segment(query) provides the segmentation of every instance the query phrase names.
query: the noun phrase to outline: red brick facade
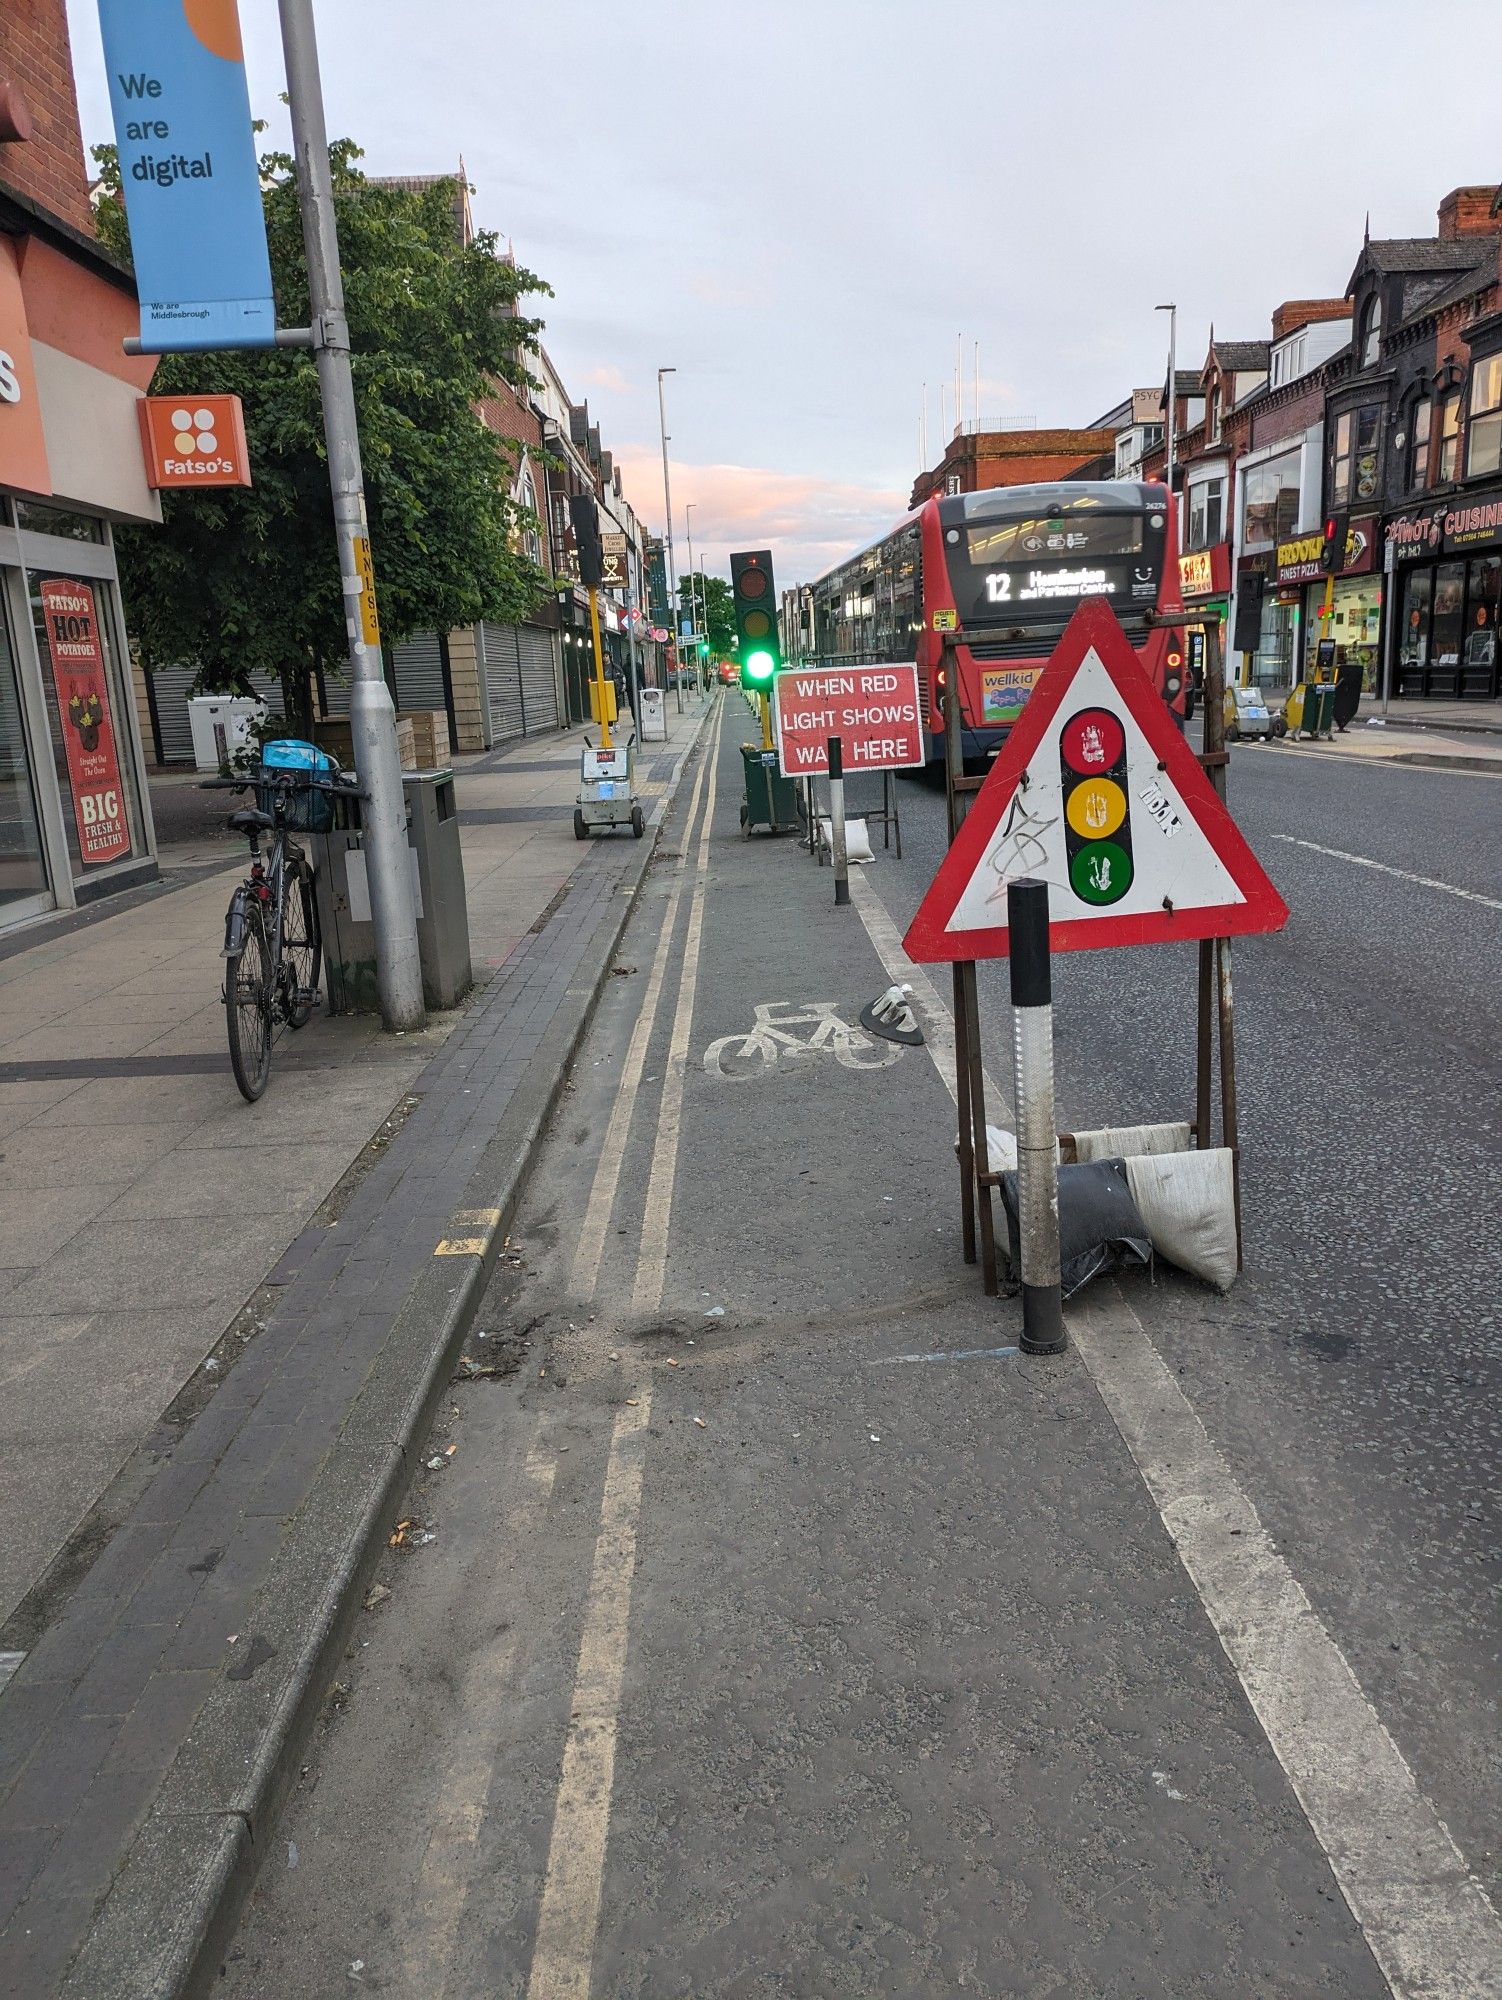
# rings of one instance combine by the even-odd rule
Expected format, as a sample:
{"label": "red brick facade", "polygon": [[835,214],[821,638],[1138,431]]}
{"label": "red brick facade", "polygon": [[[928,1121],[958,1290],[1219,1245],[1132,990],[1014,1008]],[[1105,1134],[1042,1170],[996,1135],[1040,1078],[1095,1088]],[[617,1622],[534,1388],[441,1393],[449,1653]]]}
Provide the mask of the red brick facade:
{"label": "red brick facade", "polygon": [[1498,230],[1500,218],[1493,212],[1493,203],[1498,190],[1493,185],[1471,185],[1454,190],[1441,201],[1438,213],[1438,238],[1446,241],[1465,236],[1493,234]]}
{"label": "red brick facade", "polygon": [[910,504],[915,507],[932,495],[945,493],[950,478],[958,476],[960,492],[1052,481],[1073,477],[1111,477],[1116,435],[1112,429],[1063,429],[968,433],[951,438],[938,465],[915,480]]}
{"label": "red brick facade", "polygon": [[74,228],[92,236],[94,229],[73,77],[65,0],[4,0],[0,7],[0,78],[23,103],[31,121],[31,138],[0,143],[0,183],[43,207]]}

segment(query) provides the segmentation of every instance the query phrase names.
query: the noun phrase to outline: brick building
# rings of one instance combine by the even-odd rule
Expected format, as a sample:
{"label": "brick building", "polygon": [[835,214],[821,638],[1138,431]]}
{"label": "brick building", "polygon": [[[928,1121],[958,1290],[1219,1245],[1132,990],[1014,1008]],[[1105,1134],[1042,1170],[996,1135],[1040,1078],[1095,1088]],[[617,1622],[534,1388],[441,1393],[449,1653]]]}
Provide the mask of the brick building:
{"label": "brick building", "polygon": [[155,876],[154,841],[112,539],[115,522],[160,520],[159,502],[147,484],[136,411],[154,364],[123,354],[123,339],[140,331],[134,282],[96,239],[75,96],[64,0],[6,0],[0,11],[0,930],[106,896]]}
{"label": "brick building", "polygon": [[1011,431],[956,431],[935,468],[920,473],[913,486],[909,506],[916,507],[932,496],[1072,478],[1104,478],[1113,476],[1117,437],[1113,426],[1088,429],[1026,429]]}

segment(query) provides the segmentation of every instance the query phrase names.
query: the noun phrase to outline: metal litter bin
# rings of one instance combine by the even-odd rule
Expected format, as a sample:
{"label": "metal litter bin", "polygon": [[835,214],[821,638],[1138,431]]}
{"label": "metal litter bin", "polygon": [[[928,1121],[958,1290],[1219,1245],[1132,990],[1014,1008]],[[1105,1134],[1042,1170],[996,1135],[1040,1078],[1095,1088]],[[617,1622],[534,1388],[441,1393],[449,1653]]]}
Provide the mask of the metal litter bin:
{"label": "metal litter bin", "polygon": [[[408,841],[425,1004],[435,1010],[455,1007],[473,982],[458,816],[451,771],[403,773],[403,784],[408,813]],[[316,892],[323,939],[328,1012],[379,1012],[374,931],[358,798],[337,798],[333,829],[309,837],[316,869]]]}
{"label": "metal litter bin", "polygon": [[409,839],[416,855],[418,936],[425,1002],[430,1009],[448,1009],[456,1006],[473,984],[466,895],[454,779],[451,771],[403,772],[403,787],[409,811]]}

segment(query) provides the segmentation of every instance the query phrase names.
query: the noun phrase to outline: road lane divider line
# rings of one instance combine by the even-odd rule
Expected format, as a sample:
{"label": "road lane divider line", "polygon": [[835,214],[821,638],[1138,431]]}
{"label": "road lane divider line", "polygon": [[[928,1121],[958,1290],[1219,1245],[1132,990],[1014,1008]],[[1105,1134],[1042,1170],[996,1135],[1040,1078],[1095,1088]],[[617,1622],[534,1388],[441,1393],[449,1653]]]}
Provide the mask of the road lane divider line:
{"label": "road lane divider line", "polygon": [[1502,900],[1474,891],[1373,860],[1369,857],[1352,853],[1282,833],[1272,833],[1269,838],[1329,857],[1367,868],[1415,885],[1437,890],[1493,910],[1502,911]]}
{"label": "road lane divider line", "polygon": [[1304,1591],[1129,1304],[1108,1318],[1097,1308],[1070,1314],[1070,1332],[1147,1486],[1176,1550],[1396,2000],[1479,2000],[1502,1993],[1502,1929],[1496,1911]]}
{"label": "road lane divider line", "polygon": [[[1502,1922],[1287,1562],[1279,1555],[1258,1514],[1125,1299],[1118,1293],[1121,1312],[1108,1321],[1099,1308],[1070,1313],[1069,1326],[1078,1351],[1145,1484],[1177,1553],[1395,2000],[1502,2000]],[[950,1096],[955,1097],[952,1021],[931,985],[923,995],[886,909],[863,883],[855,903],[891,979],[912,982],[927,1014],[946,1017],[947,1034],[930,1035],[925,1045]]]}
{"label": "road lane divider line", "polygon": [[608,1456],[600,1518],[528,1988],[528,2000],[588,2000],[601,1899],[612,1791],[617,1727],[626,1659],[651,1395],[650,1381],[643,1382],[634,1400],[617,1410]]}
{"label": "road lane divider line", "polygon": [[570,1273],[570,1295],[582,1301],[594,1296],[644,1064],[656,1018],[681,901],[688,878],[687,853],[705,782],[717,748],[717,732],[697,776],[685,820],[685,840],[638,1016],[632,1032],[590,1190]]}
{"label": "road lane divider line", "polygon": [[654,1314],[661,1305],[665,1283],[666,1262],[682,1116],[682,1104],[700,957],[709,852],[716,798],[719,744],[724,708],[720,707],[710,751],[710,776],[694,871],[694,883],[670,1046],[664,1073],[656,1137],[648,1183],[636,1277],[631,1306],[633,1314]]}
{"label": "road lane divider line", "polygon": [[[479,1836],[485,1821],[498,1751],[513,1695],[516,1635],[508,1630],[479,1652],[465,1676],[453,1728],[445,1731],[433,1788],[437,1803],[403,1927],[402,1952],[405,1991],[412,2000],[439,2000],[447,1992],[459,1941],[464,1935],[463,1913],[477,1876]],[[508,1511],[508,1534],[514,1546],[524,1548],[538,1529],[551,1492],[558,1461],[556,1448],[538,1425],[524,1458],[522,1491]]]}

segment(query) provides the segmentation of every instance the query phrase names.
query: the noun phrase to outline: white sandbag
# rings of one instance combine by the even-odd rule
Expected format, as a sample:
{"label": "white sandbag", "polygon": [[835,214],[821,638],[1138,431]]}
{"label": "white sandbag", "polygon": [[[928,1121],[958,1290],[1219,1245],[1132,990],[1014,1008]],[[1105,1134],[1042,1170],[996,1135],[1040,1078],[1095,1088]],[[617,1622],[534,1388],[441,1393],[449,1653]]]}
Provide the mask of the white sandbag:
{"label": "white sandbag", "polygon": [[1190,1145],[1190,1125],[1186,1122],[1122,1128],[1110,1128],[1074,1134],[1077,1160],[1081,1163],[1098,1159],[1186,1152]]}
{"label": "white sandbag", "polygon": [[[864,818],[846,818],[846,856],[848,864],[870,862],[874,860],[867,824]],[[833,850],[830,816],[821,814],[819,818],[819,836],[821,845],[832,855]]]}
{"label": "white sandbag", "polygon": [[[986,1128],[987,1142],[987,1161],[985,1170],[997,1174],[1014,1171],[1018,1168],[1018,1153],[1015,1133],[988,1123]],[[959,1152],[958,1138],[955,1143],[955,1151]]]}
{"label": "white sandbag", "polygon": [[1237,1256],[1232,1155],[1227,1147],[1203,1150],[1127,1155],[1125,1161],[1129,1188],[1146,1225],[1155,1251],[1169,1262],[1225,1292],[1229,1290],[1237,1272]]}

